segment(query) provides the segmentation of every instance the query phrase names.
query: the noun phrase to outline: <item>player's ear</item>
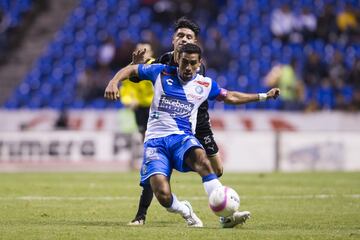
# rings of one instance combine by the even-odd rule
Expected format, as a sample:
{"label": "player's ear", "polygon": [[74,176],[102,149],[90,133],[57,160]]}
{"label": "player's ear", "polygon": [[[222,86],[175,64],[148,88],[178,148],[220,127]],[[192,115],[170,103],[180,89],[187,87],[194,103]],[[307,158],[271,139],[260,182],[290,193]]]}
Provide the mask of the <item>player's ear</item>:
{"label": "player's ear", "polygon": [[201,60],[198,64],[198,67],[200,70],[202,62]]}

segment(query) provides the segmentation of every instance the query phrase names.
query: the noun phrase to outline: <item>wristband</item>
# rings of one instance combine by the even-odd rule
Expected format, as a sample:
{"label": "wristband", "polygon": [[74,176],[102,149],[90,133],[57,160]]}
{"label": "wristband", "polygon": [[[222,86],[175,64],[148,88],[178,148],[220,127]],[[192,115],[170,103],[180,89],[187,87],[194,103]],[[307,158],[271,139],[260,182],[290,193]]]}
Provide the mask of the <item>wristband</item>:
{"label": "wristband", "polygon": [[267,99],[267,94],[265,93],[260,93],[258,94],[259,100],[260,101],[266,101]]}

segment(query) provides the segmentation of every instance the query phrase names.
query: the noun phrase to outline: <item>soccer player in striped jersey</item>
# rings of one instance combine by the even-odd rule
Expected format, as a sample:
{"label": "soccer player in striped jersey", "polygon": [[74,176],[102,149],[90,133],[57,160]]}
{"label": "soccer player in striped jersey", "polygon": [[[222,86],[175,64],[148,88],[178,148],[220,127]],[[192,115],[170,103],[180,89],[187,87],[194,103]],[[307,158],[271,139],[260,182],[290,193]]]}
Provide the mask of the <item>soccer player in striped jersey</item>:
{"label": "soccer player in striped jersey", "polygon": [[[279,88],[274,88],[266,93],[250,94],[227,90],[219,87],[217,83],[211,79],[198,74],[197,71],[201,63],[201,49],[195,44],[185,44],[181,48],[177,57],[179,68],[161,64],[145,65],[130,65],[120,70],[108,84],[104,96],[109,99],[115,100],[119,99],[118,88],[119,82],[133,76],[152,81],[154,88],[154,96],[150,110],[144,146],[144,158],[140,173],[141,177],[140,185],[150,185],[156,197],[161,205],[171,212],[180,214],[186,221],[189,227],[202,227],[204,223],[196,216],[189,201],[179,201],[176,196],[171,192],[170,179],[173,169],[183,172],[194,171],[200,175],[208,197],[214,189],[222,185],[214,171],[203,147],[194,135],[196,123],[196,118],[199,107],[206,99],[222,101],[235,105],[278,97],[280,92]],[[223,227],[232,227],[245,221],[250,216],[250,212],[235,212],[234,215],[223,219]]]}
{"label": "soccer player in striped jersey", "polygon": [[[208,109],[208,103],[207,100],[200,105],[197,116],[195,136],[203,146],[210,161],[213,169],[219,178],[223,173],[222,161],[219,153],[218,152],[218,147],[214,139],[210,124]],[[153,63],[159,63],[177,67],[178,65],[177,58],[180,48],[187,43],[196,43],[201,28],[194,22],[184,17],[182,17],[176,21],[174,28],[174,32],[172,44],[173,44],[174,50],[166,53],[156,59]],[[138,210],[134,219],[128,225],[141,225],[145,224],[147,211],[151,203],[153,196],[153,192],[149,186],[144,186],[139,201]],[[139,52],[134,52],[133,59],[133,63],[145,63],[146,57],[145,58],[146,51]],[[205,66],[201,63],[197,72],[201,75],[205,76]]]}

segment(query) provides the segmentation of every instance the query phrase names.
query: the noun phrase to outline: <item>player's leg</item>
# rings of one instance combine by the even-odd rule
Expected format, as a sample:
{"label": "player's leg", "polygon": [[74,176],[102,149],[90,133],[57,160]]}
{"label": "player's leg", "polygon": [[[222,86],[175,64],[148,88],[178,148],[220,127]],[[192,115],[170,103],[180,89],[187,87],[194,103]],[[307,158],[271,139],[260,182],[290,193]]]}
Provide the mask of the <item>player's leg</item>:
{"label": "player's leg", "polygon": [[140,183],[142,186],[151,185],[152,190],[161,205],[166,208],[170,212],[179,213],[187,222],[188,226],[195,227],[202,227],[202,222],[194,213],[191,206],[188,202],[181,202],[177,200],[176,196],[171,193],[169,181],[172,171],[172,165],[169,161],[168,156],[169,156],[168,143],[171,142],[171,137],[163,137],[165,138],[160,138],[148,140],[144,145],[144,159],[140,173],[141,177],[141,181]]}
{"label": "player's leg", "polygon": [[150,177],[150,183],[154,193],[160,204],[167,209],[170,213],[177,213],[181,215],[186,221],[189,227],[202,227],[203,225],[201,220],[197,217],[192,208],[191,204],[187,201],[179,201],[175,195],[171,191],[170,185],[167,177],[161,174],[157,174]]}
{"label": "player's leg", "polygon": [[174,140],[173,146],[172,146],[174,150],[171,154],[171,159],[173,159],[173,167],[177,170],[181,172],[194,171],[198,173],[202,177],[205,189],[208,195],[217,187],[222,186],[215,173],[205,152],[205,151],[199,141],[192,135],[178,135]]}
{"label": "player's leg", "polygon": [[185,163],[193,170],[199,174],[202,178],[205,190],[209,196],[214,189],[222,185],[215,173],[208,158],[204,150],[204,149],[197,147],[193,147],[188,150],[185,156]]}
{"label": "player's leg", "polygon": [[153,192],[150,185],[144,185],[142,191],[139,201],[138,210],[135,217],[128,225],[144,225],[145,223],[147,212],[148,208],[149,208],[153,198]]}
{"label": "player's leg", "polygon": [[220,156],[220,154],[215,154],[217,155],[213,155],[209,156],[208,154],[208,160],[209,158],[212,167],[214,171],[217,176],[218,177],[220,178],[223,174],[223,169],[222,160]]}
{"label": "player's leg", "polygon": [[218,179],[205,152],[205,151],[200,143],[197,138],[192,135],[185,135],[179,135],[173,139],[173,143],[172,147],[171,158],[173,161],[173,167],[177,170],[181,172],[194,171],[198,173],[203,179],[204,185],[206,191],[209,196],[213,189],[222,185]]}
{"label": "player's leg", "polygon": [[[209,196],[214,189],[222,185],[215,174],[209,161],[204,150],[198,147],[194,146],[195,147],[190,148],[185,155],[185,163],[202,177],[203,183],[205,190]],[[246,211],[242,212],[238,211],[231,216],[226,218],[220,218],[220,223],[222,227],[227,228],[232,228],[240,224],[244,224],[250,217],[250,212]]]}
{"label": "player's leg", "polygon": [[168,208],[171,206],[172,200],[170,185],[168,181],[167,177],[161,174],[156,174],[150,177],[150,184],[155,196],[163,207]]}
{"label": "player's leg", "polygon": [[[210,161],[206,161],[206,155],[202,149],[198,148],[194,148],[190,150],[187,158],[186,163],[199,173],[202,178],[205,190],[209,196],[214,189],[221,186],[221,182],[217,179],[216,175],[212,173],[211,164],[207,163]],[[245,223],[250,217],[250,212],[246,211],[240,212],[242,211],[236,211],[232,216],[224,218],[220,218],[220,223],[223,228],[232,228],[239,224],[241,225]]]}
{"label": "player's leg", "polygon": [[215,141],[212,133],[210,127],[206,131],[202,129],[202,132],[196,134],[195,136],[199,141],[205,150],[212,167],[215,173],[218,177],[221,177],[223,173],[223,168],[221,156],[220,156],[218,147]]}
{"label": "player's leg", "polygon": [[[151,188],[150,185],[144,185],[142,191],[139,201],[138,210],[135,217],[128,225],[144,225],[145,223],[147,211],[151,204],[153,197],[153,193]],[[149,108],[143,107],[139,107],[134,110],[136,123],[138,127],[139,132],[140,132],[142,137],[142,141],[144,141],[144,138],[147,125],[147,120],[149,116]]]}
{"label": "player's leg", "polygon": [[187,151],[185,155],[185,163],[193,170],[198,173],[202,177],[210,174],[214,174],[214,171],[208,158],[205,152],[202,148],[194,146]]}

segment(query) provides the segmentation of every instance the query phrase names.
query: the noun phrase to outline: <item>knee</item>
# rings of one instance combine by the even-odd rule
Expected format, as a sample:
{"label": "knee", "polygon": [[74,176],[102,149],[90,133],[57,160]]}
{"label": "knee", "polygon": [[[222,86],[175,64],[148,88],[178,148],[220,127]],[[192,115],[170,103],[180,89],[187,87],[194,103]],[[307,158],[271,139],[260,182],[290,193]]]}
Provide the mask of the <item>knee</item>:
{"label": "knee", "polygon": [[210,172],[213,171],[211,164],[209,160],[205,154],[200,155],[197,159],[196,158],[195,165],[197,172],[202,171],[206,171]]}
{"label": "knee", "polygon": [[158,188],[156,189],[155,189],[154,193],[159,202],[163,207],[168,208],[171,206],[172,200],[171,192],[167,189],[165,188]]}
{"label": "knee", "polygon": [[157,174],[150,177],[150,181],[151,187],[155,195],[159,202],[162,206],[167,208],[171,206],[172,202],[171,190],[170,185],[166,176],[159,174]]}

